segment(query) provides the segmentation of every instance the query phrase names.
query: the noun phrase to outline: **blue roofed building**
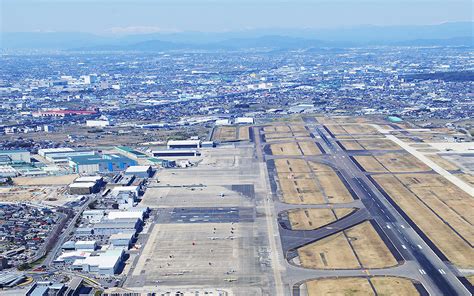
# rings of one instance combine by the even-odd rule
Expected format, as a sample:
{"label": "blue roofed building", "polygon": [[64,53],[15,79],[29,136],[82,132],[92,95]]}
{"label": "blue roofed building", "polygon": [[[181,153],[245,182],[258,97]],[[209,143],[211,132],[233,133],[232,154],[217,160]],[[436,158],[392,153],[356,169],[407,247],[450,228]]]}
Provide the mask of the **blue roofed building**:
{"label": "blue roofed building", "polygon": [[128,158],[118,154],[99,154],[97,153],[92,155],[74,156],[69,158],[69,165],[75,173],[86,174],[103,173],[116,172],[125,170],[129,167],[138,164],[135,160]]}

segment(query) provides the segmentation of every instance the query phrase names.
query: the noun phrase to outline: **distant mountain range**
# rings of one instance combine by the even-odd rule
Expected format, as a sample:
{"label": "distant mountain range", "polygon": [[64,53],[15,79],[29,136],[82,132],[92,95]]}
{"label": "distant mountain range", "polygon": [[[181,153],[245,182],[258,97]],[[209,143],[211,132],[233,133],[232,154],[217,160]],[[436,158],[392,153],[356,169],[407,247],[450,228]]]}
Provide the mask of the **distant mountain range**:
{"label": "distant mountain range", "polygon": [[321,48],[326,47],[355,47],[381,45],[419,46],[473,46],[474,42],[473,32],[474,22],[456,22],[437,25],[411,26],[363,26],[347,28],[327,29],[286,29],[250,30],[234,32],[214,33],[194,32],[142,34],[122,36],[103,36],[86,33],[71,32],[39,33],[1,33],[0,44],[0,49],[48,49],[94,51],[163,51],[192,49],[213,50],[233,50],[249,48],[286,49]]}

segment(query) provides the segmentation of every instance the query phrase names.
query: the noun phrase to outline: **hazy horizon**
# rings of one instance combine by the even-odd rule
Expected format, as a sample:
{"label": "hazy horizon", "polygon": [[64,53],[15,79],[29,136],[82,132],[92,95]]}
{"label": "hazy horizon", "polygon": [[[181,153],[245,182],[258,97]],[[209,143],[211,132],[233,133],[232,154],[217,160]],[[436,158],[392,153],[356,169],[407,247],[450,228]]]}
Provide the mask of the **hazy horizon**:
{"label": "hazy horizon", "polygon": [[315,0],[311,1],[298,0],[294,1],[246,0],[230,1],[203,0],[191,1],[187,0],[163,1],[142,0],[134,1],[126,0],[118,1],[100,0],[102,1],[78,0],[63,2],[56,0],[0,0],[2,20],[0,26],[0,33],[21,32],[80,32],[104,35],[116,35],[156,33],[191,32],[224,32],[273,29],[320,29],[368,26],[434,25],[449,22],[459,22],[472,21],[472,2],[461,0],[450,1],[446,0],[419,0],[415,1],[401,0],[372,1],[358,2],[348,0],[332,1]]}

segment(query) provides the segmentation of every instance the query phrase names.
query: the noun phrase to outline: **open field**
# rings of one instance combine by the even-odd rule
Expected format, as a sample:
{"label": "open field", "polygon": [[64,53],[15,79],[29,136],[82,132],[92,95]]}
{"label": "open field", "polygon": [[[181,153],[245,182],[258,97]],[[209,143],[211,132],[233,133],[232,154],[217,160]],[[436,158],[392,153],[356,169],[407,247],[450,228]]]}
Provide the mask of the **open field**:
{"label": "open field", "polygon": [[284,202],[299,204],[345,203],[353,200],[351,195],[334,170],[328,166],[310,161],[310,166],[306,161],[299,159],[276,159],[275,163],[280,186]]}
{"label": "open field", "polygon": [[269,145],[273,155],[282,155],[297,156],[302,155],[302,153],[300,149],[298,144],[295,142],[291,142],[289,143],[273,144]]}
{"label": "open field", "polygon": [[234,126],[218,126],[214,132],[213,137],[214,142],[215,141],[233,141],[237,139],[237,128]]}
{"label": "open field", "polygon": [[427,157],[441,167],[446,170],[457,170],[460,168],[448,160],[439,155],[435,154],[433,155],[426,155],[426,157]]}
{"label": "open field", "polygon": [[370,282],[373,286],[377,294],[382,296],[410,296],[419,295],[419,293],[415,287],[411,280],[397,277],[372,277],[368,278],[354,277],[350,277],[346,278],[332,278],[313,280],[306,283],[308,294],[308,296],[328,295],[341,296],[354,296],[358,295],[362,296],[369,295],[375,295],[374,291],[369,283]]}
{"label": "open field", "polygon": [[398,145],[391,140],[375,139],[364,139],[362,140],[358,140],[358,143],[366,150],[398,150],[403,149]]}
{"label": "open field", "polygon": [[406,153],[389,153],[381,155],[374,156],[385,168],[391,172],[416,172],[427,171],[432,170],[428,166],[410,154]]}
{"label": "open field", "polygon": [[72,183],[79,176],[76,174],[72,174],[70,175],[55,176],[35,177],[18,177],[13,179],[15,185],[22,186],[41,186],[64,185],[68,185]]}
{"label": "open field", "polygon": [[242,141],[246,141],[250,139],[249,136],[249,127],[247,126],[240,126],[238,130],[238,139]]}
{"label": "open field", "polygon": [[291,130],[289,126],[285,125],[273,125],[269,126],[265,126],[263,129],[265,133],[265,134],[270,133],[291,133]]}
{"label": "open field", "polygon": [[396,260],[379,235],[370,223],[371,222],[365,222],[345,231],[346,235],[349,240],[359,259],[362,267],[367,268],[380,268],[397,265],[397,261]]}
{"label": "open field", "polygon": [[324,191],[329,203],[342,203],[351,202],[353,199],[351,195],[346,187],[342,182],[337,174],[333,171],[328,171],[324,172],[318,172],[314,174],[318,180],[320,185]]}
{"label": "open field", "polygon": [[278,174],[279,181],[282,194],[284,202],[294,204],[321,204],[325,203],[324,195],[321,189],[312,178],[296,179],[288,174]]}
{"label": "open field", "polygon": [[[430,239],[444,254],[452,263],[462,268],[474,268],[474,251],[467,242],[458,235],[434,213],[423,200],[417,196],[401,183],[397,177],[392,175],[378,175],[373,178],[390,196],[393,200]],[[458,199],[458,197],[451,196],[446,198]],[[468,209],[472,212],[472,202]],[[439,215],[446,215],[447,213],[440,212]],[[437,206],[441,205],[437,202],[431,198],[435,202]],[[428,186],[431,184],[423,184]],[[472,232],[472,225],[470,227]]]}
{"label": "open field", "polygon": [[373,127],[369,125],[365,124],[325,124],[325,127],[329,129],[333,134],[337,136],[342,135],[376,135],[380,133]]}
{"label": "open field", "polygon": [[309,137],[284,137],[282,138],[266,138],[265,141],[267,143],[272,143],[284,141],[285,142],[305,141],[310,141],[313,139]]}
{"label": "open field", "polygon": [[438,175],[426,174],[412,174],[408,175],[397,175],[398,180],[435,212],[440,216],[464,238],[472,244],[474,244],[474,229],[472,226],[474,222],[472,198],[458,188],[446,179]]}
{"label": "open field", "polygon": [[340,232],[298,249],[298,254],[300,262],[303,267],[317,269],[353,269],[360,268],[360,265],[355,255],[350,246],[344,233]]}
{"label": "open field", "polygon": [[286,138],[293,140],[293,133],[289,132],[284,132],[286,133],[265,133],[265,137],[266,141],[274,139],[275,140],[282,140]]}
{"label": "open field", "polygon": [[387,153],[382,155],[370,156],[356,156],[354,157],[357,161],[366,171],[371,172],[386,172],[388,171],[393,173],[402,172],[417,172],[430,171],[431,169],[426,165],[413,156],[409,154],[405,153]]}
{"label": "open field", "polygon": [[469,184],[473,187],[474,187],[474,175],[468,173],[464,173],[462,174],[457,174],[456,176],[465,182]]}
{"label": "open field", "polygon": [[298,172],[307,173],[311,172],[311,170],[306,161],[302,159],[276,159],[275,162],[276,169],[278,173],[289,173]]}
{"label": "open field", "polygon": [[293,133],[294,132],[302,132],[307,133],[307,131],[304,125],[292,124],[289,125],[289,126]]}
{"label": "open field", "polygon": [[317,145],[313,142],[298,142],[300,149],[303,153],[303,155],[313,156],[314,155],[320,155],[321,153],[321,152]]}
{"label": "open field", "polygon": [[382,172],[387,172],[387,169],[383,166],[377,160],[374,156],[354,156],[354,159],[363,167],[365,171],[370,172],[377,172],[375,173]]}
{"label": "open field", "polygon": [[349,151],[354,150],[364,150],[364,147],[361,145],[360,145],[358,141],[354,140],[340,140],[339,142],[345,149]]}
{"label": "open field", "polygon": [[346,216],[355,210],[354,209],[348,208],[342,208],[338,209],[297,209],[289,211],[288,216],[293,230],[309,230],[316,229],[333,222]]}
{"label": "open field", "polygon": [[397,265],[397,262],[383,241],[370,223],[367,221],[349,229],[322,239],[318,241],[298,249],[299,258],[302,266],[307,268],[322,269],[342,269],[365,268],[379,268]]}
{"label": "open field", "polygon": [[369,121],[370,120],[364,117],[343,116],[335,116],[327,117],[321,116],[317,116],[315,117],[318,122],[322,124],[340,124],[361,123],[368,123]]}

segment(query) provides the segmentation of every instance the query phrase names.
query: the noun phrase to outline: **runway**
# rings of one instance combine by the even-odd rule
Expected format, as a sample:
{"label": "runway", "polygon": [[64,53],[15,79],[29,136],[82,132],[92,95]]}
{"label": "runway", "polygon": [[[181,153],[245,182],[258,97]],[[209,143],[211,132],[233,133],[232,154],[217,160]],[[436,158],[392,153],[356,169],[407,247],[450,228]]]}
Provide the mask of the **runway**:
{"label": "runway", "polygon": [[[328,129],[318,123],[312,118],[304,118],[306,124],[326,154],[316,156],[272,156],[266,144],[259,147],[264,152],[260,156],[267,160],[270,180],[274,198],[274,206],[277,212],[298,208],[328,208],[324,205],[313,206],[309,205],[290,205],[282,203],[276,197],[276,186],[273,174],[274,167],[270,164],[273,159],[284,158],[301,159],[315,161],[327,164],[333,167],[356,199],[353,204],[359,209],[350,215],[316,230],[302,231],[294,231],[289,229],[280,218],[278,222],[281,242],[285,258],[289,261],[297,256],[296,249],[367,220],[371,220],[377,231],[388,247],[399,261],[404,262],[400,266],[393,268],[370,270],[371,275],[390,275],[394,274],[413,279],[422,283],[426,290],[421,294],[440,295],[472,295],[467,287],[456,277],[456,273],[448,262],[444,262],[430,247],[430,243],[422,239],[427,237],[417,232],[405,218],[404,213],[400,213],[390,202],[371,180],[366,172],[361,169],[351,158],[350,153],[341,148],[337,141]],[[352,275],[365,276],[360,271],[352,270],[336,270],[326,271],[310,270],[289,264],[287,275],[288,280],[295,285],[299,282],[320,276],[343,276]],[[365,154],[361,151],[356,153]]]}

